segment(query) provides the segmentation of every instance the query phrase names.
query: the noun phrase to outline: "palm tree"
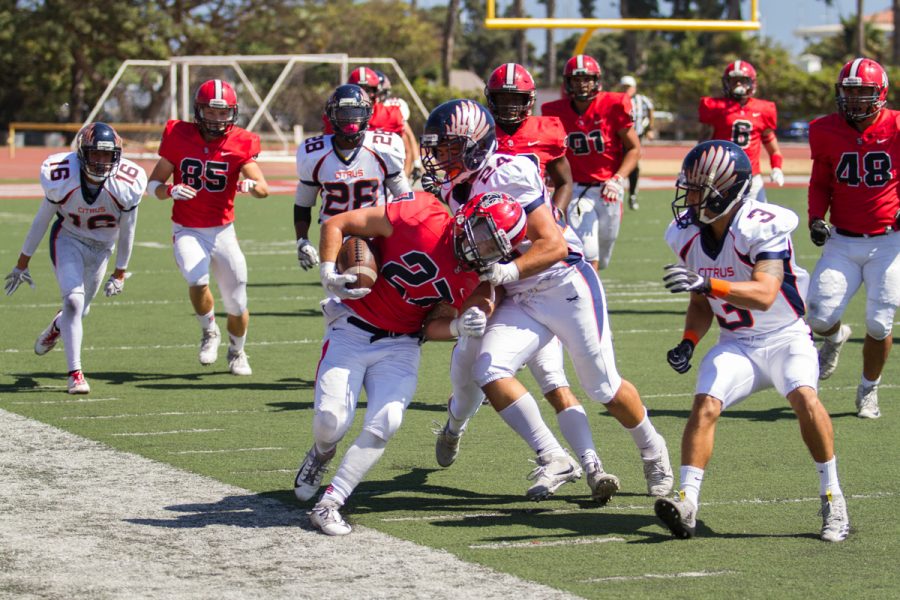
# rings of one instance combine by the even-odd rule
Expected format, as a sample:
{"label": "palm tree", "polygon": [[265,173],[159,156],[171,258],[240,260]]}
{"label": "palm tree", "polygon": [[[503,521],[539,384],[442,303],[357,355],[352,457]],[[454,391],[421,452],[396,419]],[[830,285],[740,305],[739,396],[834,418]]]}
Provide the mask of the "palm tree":
{"label": "palm tree", "polygon": [[446,20],[444,24],[441,63],[442,84],[449,87],[450,81],[450,76],[453,64],[454,42],[459,16],[460,4],[460,0],[450,0],[447,10]]}

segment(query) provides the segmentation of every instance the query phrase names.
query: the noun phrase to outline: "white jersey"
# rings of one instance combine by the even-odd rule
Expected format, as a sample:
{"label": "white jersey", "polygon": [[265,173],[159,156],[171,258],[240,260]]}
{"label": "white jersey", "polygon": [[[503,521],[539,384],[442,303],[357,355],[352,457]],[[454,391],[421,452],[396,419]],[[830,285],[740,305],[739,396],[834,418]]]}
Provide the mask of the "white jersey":
{"label": "white jersey", "polygon": [[122,158],[114,174],[107,178],[94,196],[87,185],[83,185],[79,160],[76,152],[53,154],[44,161],[41,167],[40,179],[46,200],[55,206],[61,228],[77,237],[112,244],[119,238],[119,223],[123,214],[135,210],[140,202],[147,184],[147,175],[141,167],[129,160]]}
{"label": "white jersey", "polygon": [[[510,155],[494,153],[485,162],[484,166],[465,183],[445,184],[441,191],[441,195],[454,213],[469,199],[481,193],[492,191],[500,191],[508,194],[518,201],[527,215],[544,204],[556,215],[554,208],[545,187],[538,167],[532,159],[525,155]],[[581,260],[583,255],[582,243],[575,233],[562,222],[559,222],[569,249],[569,256],[564,260],[535,275],[504,285],[508,292],[515,293],[533,288],[536,283],[550,277],[560,275],[568,270],[569,266]],[[517,248],[517,253],[525,253],[532,243],[526,239]]]}
{"label": "white jersey", "polygon": [[666,241],[684,265],[701,275],[731,281],[750,281],[754,265],[761,260],[782,260],[784,268],[784,279],[774,304],[767,311],[739,308],[721,299],[709,297],[709,302],[720,326],[722,338],[743,338],[760,335],[784,328],[802,318],[805,313],[805,300],[809,282],[809,274],[796,264],[790,234],[798,225],[798,216],[788,209],[772,204],[746,200],[737,212],[722,242],[718,244],[702,233],[702,229],[694,224],[681,230],[673,220],[666,232]]}
{"label": "white jersey", "polygon": [[403,173],[405,150],[401,137],[395,133],[366,131],[362,143],[345,158],[334,145],[334,135],[330,134],[308,138],[297,150],[296,163],[299,182],[295,203],[301,207],[313,207],[320,192],[322,196],[322,207],[320,213],[320,222],[334,215],[358,208],[383,205],[394,197],[411,192],[411,188]]}

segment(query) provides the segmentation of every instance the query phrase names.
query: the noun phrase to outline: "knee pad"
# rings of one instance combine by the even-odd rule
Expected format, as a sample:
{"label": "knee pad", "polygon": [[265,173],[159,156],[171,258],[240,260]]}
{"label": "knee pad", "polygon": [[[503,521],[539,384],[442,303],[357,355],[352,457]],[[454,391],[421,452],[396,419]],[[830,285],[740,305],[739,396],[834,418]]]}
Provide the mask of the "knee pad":
{"label": "knee pad", "polygon": [[368,432],[380,438],[386,442],[394,436],[399,429],[402,423],[404,410],[402,403],[398,402],[390,402],[381,409],[369,422],[364,425],[363,430]]}
{"label": "knee pad", "polygon": [[85,303],[85,297],[83,292],[79,291],[80,292],[70,292],[63,297],[63,313],[71,316],[78,315],[84,316],[86,314]]}
{"label": "knee pad", "polygon": [[892,322],[883,323],[872,317],[866,317],[866,331],[869,336],[876,340],[880,341],[885,339],[892,334]]}
{"label": "knee pad", "polygon": [[336,445],[344,436],[349,428],[350,424],[346,410],[339,410],[319,409],[315,414],[313,420],[313,431],[315,439],[324,446]]}
{"label": "knee pad", "polygon": [[831,314],[825,314],[820,310],[818,305],[810,303],[807,315],[807,322],[810,327],[815,333],[819,334],[832,328],[837,321],[837,315]]}
{"label": "knee pad", "polygon": [[235,288],[223,293],[223,303],[227,313],[231,315],[238,316],[242,315],[247,308],[246,280],[237,284]]}

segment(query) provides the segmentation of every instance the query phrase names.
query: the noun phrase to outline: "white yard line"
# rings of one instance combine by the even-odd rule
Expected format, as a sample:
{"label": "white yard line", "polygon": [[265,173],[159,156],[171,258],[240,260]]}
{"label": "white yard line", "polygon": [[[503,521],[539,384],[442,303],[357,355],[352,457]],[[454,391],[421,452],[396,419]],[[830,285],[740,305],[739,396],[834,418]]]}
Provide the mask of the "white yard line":
{"label": "white yard line", "polygon": [[652,579],[674,579],[687,578],[710,577],[739,574],[735,571],[724,570],[722,571],[710,571],[686,572],[667,574],[645,574],[637,576],[615,576],[585,579],[580,581],[584,583],[602,583],[617,582],[638,581]]}
{"label": "white yard line", "polygon": [[132,432],[114,433],[109,435],[114,437],[149,436],[166,435],[199,433],[218,432],[222,432],[226,429],[218,428],[214,428],[212,429],[191,429],[167,431],[145,432]]}
{"label": "white yard line", "polygon": [[80,599],[109,598],[242,600],[248,598],[327,598],[331,600],[415,598],[442,599],[575,598],[569,594],[462,561],[446,552],[424,547],[358,526],[348,538],[331,538],[309,530],[305,507],[292,506],[151,460],[123,452],[0,409],[0,596]]}
{"label": "white yard line", "polygon": [[471,549],[513,549],[536,548],[542,548],[558,546],[568,546],[598,544],[612,542],[625,542],[625,538],[617,537],[587,538],[578,538],[549,541],[538,540],[523,542],[503,542],[484,544],[476,544],[467,546]]}

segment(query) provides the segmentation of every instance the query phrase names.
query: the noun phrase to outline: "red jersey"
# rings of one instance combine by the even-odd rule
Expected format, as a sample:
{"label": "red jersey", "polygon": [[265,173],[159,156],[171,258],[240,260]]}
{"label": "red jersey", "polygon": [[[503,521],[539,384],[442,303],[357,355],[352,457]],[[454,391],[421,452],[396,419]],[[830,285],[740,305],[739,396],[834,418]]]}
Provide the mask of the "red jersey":
{"label": "red jersey", "polygon": [[633,126],[632,106],[630,97],[626,93],[608,92],[599,92],[583,115],[579,115],[568,98],[549,102],[542,105],[541,111],[544,116],[554,116],[559,118],[568,134],[567,157],[571,167],[574,182],[585,184],[604,182],[615,174],[622,163],[625,151],[624,146],[618,132]]}
{"label": "red jersey", "polygon": [[220,138],[207,142],[194,123],[170,119],[167,124],[157,153],[175,166],[174,184],[182,183],[198,190],[197,195],[193,199],[173,201],[172,220],[183,226],[197,228],[213,227],[231,223],[234,219],[234,201],[241,168],[246,164],[255,160],[260,151],[260,141],[257,135],[235,126],[226,134]]}
{"label": "red jersey", "polygon": [[385,204],[386,215],[393,225],[392,236],[373,238],[371,244],[380,264],[379,276],[370,293],[358,300],[342,300],[352,311],[371,324],[394,333],[415,333],[420,330],[427,315],[436,304],[445,301],[458,309],[479,283],[478,275],[474,272],[461,270],[454,252],[452,229],[453,219],[445,207],[430,193],[416,192],[413,199]]}
{"label": "red jersey", "polygon": [[823,218],[830,211],[829,220],[835,227],[862,234],[881,233],[894,225],[894,217],[900,207],[898,192],[898,166],[900,162],[900,111],[883,109],[873,124],[861,133],[847,123],[841,115],[834,113],[815,120],[810,124],[809,141],[813,165],[808,194],[808,213],[810,219]]}
{"label": "red jersey", "polygon": [[762,133],[767,130],[775,130],[777,126],[777,109],[773,102],[751,97],[744,106],[732,98],[722,98],[702,97],[699,106],[699,121],[715,128],[711,138],[731,141],[741,147],[750,158],[753,175],[760,174],[760,159],[762,143]]}
{"label": "red jersey", "polygon": [[496,134],[498,145],[498,152],[508,154],[525,155],[530,157],[539,165],[542,177],[546,176],[546,167],[547,163],[565,155],[566,151],[566,132],[560,120],[556,117],[534,116],[528,116],[513,134],[507,134],[499,124],[496,128]]}
{"label": "red jersey", "polygon": [[[374,131],[386,131],[399,134],[402,134],[404,127],[404,119],[400,107],[393,105],[386,105],[382,103],[374,103],[373,110],[369,123],[368,129]],[[323,134],[329,134],[334,133],[332,126],[326,115],[323,114]]]}

